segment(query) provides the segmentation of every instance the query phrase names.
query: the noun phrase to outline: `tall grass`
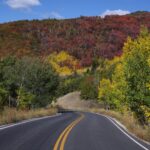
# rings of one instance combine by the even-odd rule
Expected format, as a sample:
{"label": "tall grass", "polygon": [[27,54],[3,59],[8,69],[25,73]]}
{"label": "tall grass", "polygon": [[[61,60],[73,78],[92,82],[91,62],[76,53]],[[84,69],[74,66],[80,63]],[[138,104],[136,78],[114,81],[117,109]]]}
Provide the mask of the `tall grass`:
{"label": "tall grass", "polygon": [[28,119],[39,117],[47,116],[52,115],[57,113],[57,109],[55,108],[38,109],[32,110],[18,110],[18,111],[14,108],[5,108],[3,112],[0,115],[0,125],[2,125],[16,122]]}
{"label": "tall grass", "polygon": [[91,109],[92,112],[98,113],[113,117],[114,118],[121,122],[127,129],[130,132],[136,136],[140,138],[149,142],[150,142],[150,126],[146,126],[146,125],[144,126],[140,125],[136,118],[134,117],[133,113],[129,112],[124,113],[120,113],[115,111],[110,111],[112,110],[107,111],[103,109]]}

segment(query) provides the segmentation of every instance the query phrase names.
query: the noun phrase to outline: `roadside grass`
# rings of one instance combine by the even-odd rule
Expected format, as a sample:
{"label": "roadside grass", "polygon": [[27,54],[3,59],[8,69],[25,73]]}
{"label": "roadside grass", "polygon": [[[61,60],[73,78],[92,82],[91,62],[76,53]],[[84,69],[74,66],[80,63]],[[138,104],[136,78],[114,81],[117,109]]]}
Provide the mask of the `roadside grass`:
{"label": "roadside grass", "polygon": [[135,118],[133,114],[134,113],[128,112],[124,113],[120,113],[115,111],[110,110],[98,109],[92,108],[94,109],[89,110],[92,112],[106,115],[116,119],[117,120],[123,124],[129,132],[138,137],[148,142],[150,142],[150,126],[144,126],[140,125],[136,119]]}
{"label": "roadside grass", "polygon": [[6,124],[18,122],[23,120],[35,118],[40,117],[48,116],[53,115],[57,113],[57,108],[46,108],[31,110],[18,110],[18,111],[14,108],[5,108],[3,112],[0,115],[0,125],[4,125]]}

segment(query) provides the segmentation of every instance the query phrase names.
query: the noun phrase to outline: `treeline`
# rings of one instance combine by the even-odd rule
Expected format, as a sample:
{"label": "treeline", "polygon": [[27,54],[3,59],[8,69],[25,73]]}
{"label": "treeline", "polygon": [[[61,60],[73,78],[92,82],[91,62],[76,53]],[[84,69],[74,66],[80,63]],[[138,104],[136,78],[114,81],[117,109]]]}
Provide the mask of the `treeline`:
{"label": "treeline", "polygon": [[81,88],[81,96],[86,99],[94,99],[93,94],[98,102],[103,104],[105,109],[109,110],[114,110],[119,111],[123,113],[129,111],[133,112],[136,117],[142,124],[146,124],[150,123],[150,34],[146,28],[142,27],[140,35],[135,39],[128,38],[127,42],[124,45],[123,51],[123,55],[119,57],[115,57],[113,60],[99,59],[95,59],[93,62],[92,68],[89,74],[89,76],[86,80],[84,87],[85,88]]}
{"label": "treeline", "polygon": [[0,60],[0,108],[1,112],[5,107],[12,107],[18,109],[26,110],[38,108],[45,107],[55,101],[57,97],[61,96],[74,91],[79,90],[79,84],[83,77],[76,73],[82,71],[78,65],[78,61],[74,57],[63,51],[59,53],[54,53],[42,59],[34,57],[27,57],[27,56],[19,58],[13,56],[5,57]]}
{"label": "treeline", "polygon": [[80,82],[83,80],[84,76],[79,74],[82,74],[82,70],[78,65],[78,61],[74,57],[63,51],[59,53],[54,53],[42,59],[37,58],[33,57],[29,57],[25,56],[26,57],[19,58],[12,56],[6,57],[0,60],[0,111],[2,111],[5,107],[9,107],[24,110],[34,109],[48,106],[53,102],[59,97],[71,92],[75,91],[80,90]]}
{"label": "treeline", "polygon": [[136,39],[129,37],[125,43],[123,49],[123,53],[122,55],[111,60],[102,57],[96,56],[92,59],[91,67],[84,68],[80,65],[79,60],[64,51],[57,53],[53,53],[43,59],[27,57],[18,58],[14,57],[7,57],[0,60],[0,109],[2,110],[5,106],[14,107],[18,109],[29,109],[34,108],[45,107],[55,101],[57,97],[64,95],[70,92],[77,91],[81,91],[81,98],[85,100],[92,100],[102,104],[106,110],[112,109],[124,113],[127,111],[133,112],[136,117],[142,124],[146,124],[150,123],[150,34],[147,28],[142,27],[141,31],[139,35]]}
{"label": "treeline", "polygon": [[28,109],[35,108],[44,107],[51,103],[55,98],[56,96],[56,91],[59,84],[59,78],[52,67],[48,64],[36,58],[26,57],[24,57],[20,59],[18,59],[14,57],[7,57],[5,58],[0,60],[0,106],[1,110],[5,107],[3,106],[15,107],[18,109]]}

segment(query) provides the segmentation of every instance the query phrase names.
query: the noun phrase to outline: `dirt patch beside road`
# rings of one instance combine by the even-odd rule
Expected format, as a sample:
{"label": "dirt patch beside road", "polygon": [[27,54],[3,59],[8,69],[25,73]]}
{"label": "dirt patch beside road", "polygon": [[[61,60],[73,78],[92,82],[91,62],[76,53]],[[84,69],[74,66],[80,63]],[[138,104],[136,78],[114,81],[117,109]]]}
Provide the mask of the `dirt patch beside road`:
{"label": "dirt patch beside road", "polygon": [[89,101],[85,100],[81,100],[80,96],[80,92],[73,92],[71,93],[70,93],[64,96],[59,98],[56,103],[57,105],[65,109],[78,110],[80,110],[85,111],[85,110],[93,107],[97,107],[97,104],[95,102],[88,100]]}

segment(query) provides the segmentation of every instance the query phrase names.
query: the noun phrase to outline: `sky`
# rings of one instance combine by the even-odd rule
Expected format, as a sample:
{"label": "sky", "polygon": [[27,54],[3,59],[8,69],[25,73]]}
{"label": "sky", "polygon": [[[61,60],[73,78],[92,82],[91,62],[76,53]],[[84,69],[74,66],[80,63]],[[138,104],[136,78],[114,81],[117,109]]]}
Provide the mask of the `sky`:
{"label": "sky", "polygon": [[122,15],[137,11],[150,11],[150,0],[73,0],[23,0],[0,0],[0,23],[2,23],[12,21],[20,20],[45,19],[50,18],[63,19],[74,18],[82,16],[100,16],[104,17],[107,15],[111,15],[115,14]]}

